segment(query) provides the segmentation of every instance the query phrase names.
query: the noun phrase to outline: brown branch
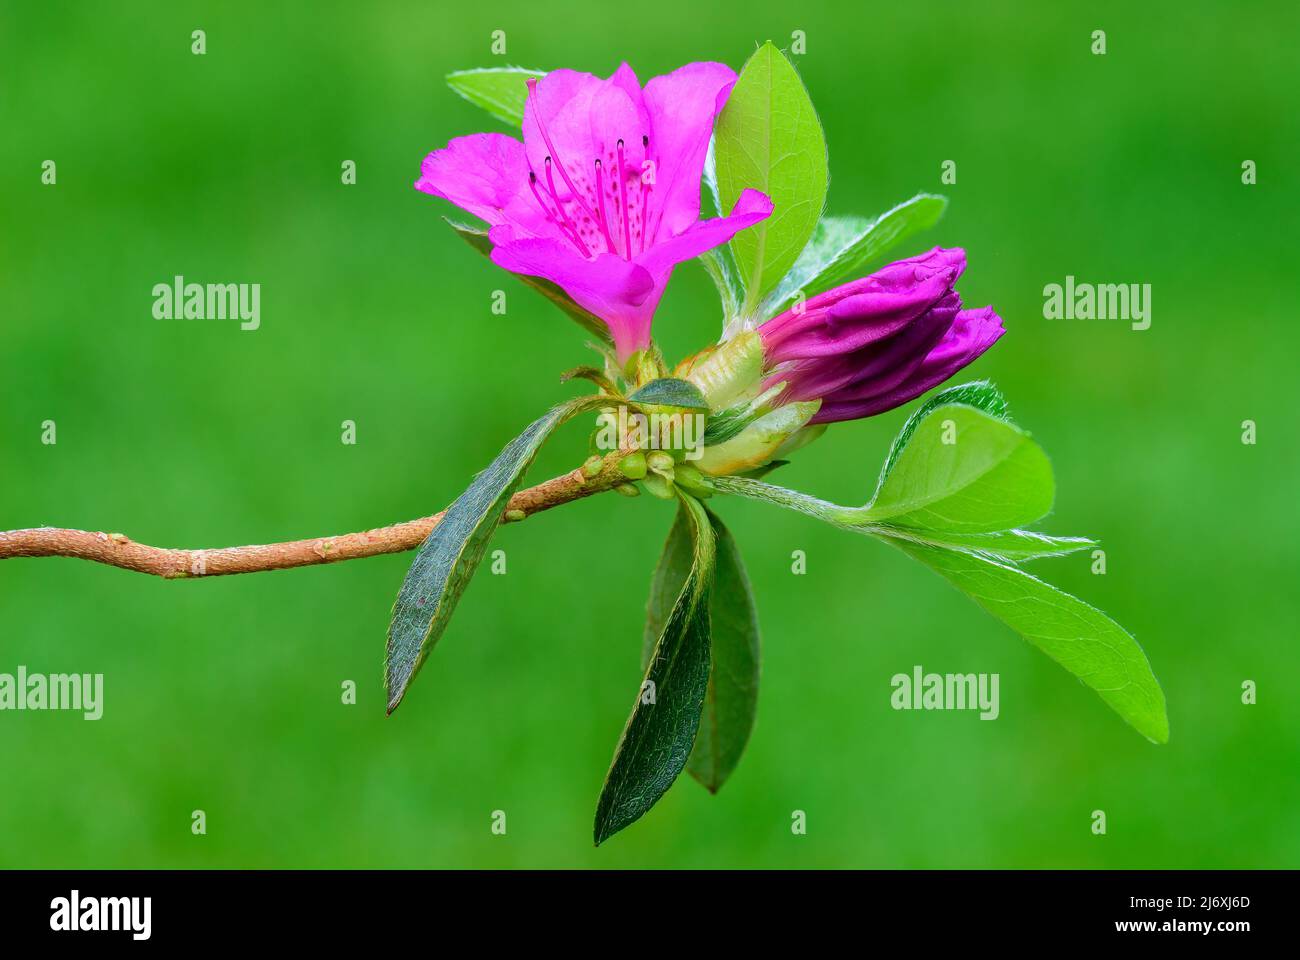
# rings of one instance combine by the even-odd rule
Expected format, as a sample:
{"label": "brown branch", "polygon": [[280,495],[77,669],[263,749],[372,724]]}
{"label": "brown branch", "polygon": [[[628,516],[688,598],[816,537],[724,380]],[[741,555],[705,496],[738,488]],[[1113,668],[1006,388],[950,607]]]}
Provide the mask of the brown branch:
{"label": "brown branch", "polygon": [[[123,534],[46,527],[0,532],[0,560],[16,557],[75,557],[170,579],[219,576],[330,563],[409,550],[418,547],[444,516],[445,511],[434,515],[371,530],[328,537],[271,544],[196,550],[160,548],[134,542]],[[505,522],[512,522],[553,507],[605,491],[628,481],[617,466],[625,451],[608,453],[590,477],[580,468],[517,493],[509,501]]]}

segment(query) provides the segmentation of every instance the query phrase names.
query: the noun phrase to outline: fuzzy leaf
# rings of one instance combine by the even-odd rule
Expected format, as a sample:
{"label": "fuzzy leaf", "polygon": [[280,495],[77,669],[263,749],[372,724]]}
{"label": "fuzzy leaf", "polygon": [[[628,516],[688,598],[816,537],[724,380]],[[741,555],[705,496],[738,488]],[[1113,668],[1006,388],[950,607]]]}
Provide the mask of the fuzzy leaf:
{"label": "fuzzy leaf", "polygon": [[680,495],[680,508],[691,535],[691,565],[658,638],[631,713],[618,744],[598,802],[593,834],[597,845],[640,818],[660,799],[683,769],[692,750],[709,681],[710,663],[710,622],[709,597],[715,554],[713,530],[702,504],[688,495]]}
{"label": "fuzzy leaf", "polygon": [[666,377],[651,381],[640,388],[628,397],[629,402],[643,405],[666,406],[690,409],[707,410],[708,405],[699,388],[689,381],[672,377]]}
{"label": "fuzzy leaf", "polygon": [[[717,543],[717,561],[710,601],[711,637],[711,665],[709,685],[694,746],[687,765],[688,773],[715,794],[738,764],[750,736],[756,713],[759,676],[760,636],[753,593],[736,542],[718,516],[708,512]],[[692,552],[689,523],[679,511],[653,577],[643,644],[643,667],[648,666],[650,655],[689,572]]]}
{"label": "fuzzy leaf", "polygon": [[531,424],[505,448],[450,507],[417,552],[399,591],[389,629],[386,658],[387,707],[389,714],[398,706],[411,682],[447,626],[461,596],[477,567],[508,503],[543,442],[555,428],[573,416],[607,403],[607,398],[586,395],[558,405]]}

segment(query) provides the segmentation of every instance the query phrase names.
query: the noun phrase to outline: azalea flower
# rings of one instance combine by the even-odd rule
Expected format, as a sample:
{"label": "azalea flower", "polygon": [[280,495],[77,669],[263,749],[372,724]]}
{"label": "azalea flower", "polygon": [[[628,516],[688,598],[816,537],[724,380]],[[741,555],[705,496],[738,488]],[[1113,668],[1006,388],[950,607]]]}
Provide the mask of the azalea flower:
{"label": "azalea flower", "polygon": [[771,215],[772,203],[761,192],[744,190],[728,217],[700,221],[700,182],[712,127],[737,78],[726,65],[701,61],[649,81],[643,88],[626,62],[607,79],[567,69],[529,80],[521,141],[502,134],[478,134],[457,138],[425,157],[416,189],[448,200],[488,223],[493,262],[512,272],[549,279],[608,326],[620,361],[649,346],[651,322],[674,266],[728,241],[735,233]]}
{"label": "azalea flower", "polygon": [[922,255],[892,263],[871,275],[822,293],[758,327],[767,375],[764,388],[785,382],[780,402],[821,400],[812,424],[864,418],[898,407],[940,384],[982,355],[1004,333],[1001,318],[989,307],[964,311],[953,285],[966,267],[965,250],[936,248]]}

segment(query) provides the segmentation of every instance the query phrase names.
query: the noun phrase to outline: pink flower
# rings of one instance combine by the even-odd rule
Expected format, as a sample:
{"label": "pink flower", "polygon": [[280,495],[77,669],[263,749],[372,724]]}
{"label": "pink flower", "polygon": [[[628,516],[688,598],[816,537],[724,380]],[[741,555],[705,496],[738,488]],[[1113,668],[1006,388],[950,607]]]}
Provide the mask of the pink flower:
{"label": "pink flower", "polygon": [[426,157],[415,188],[446,199],[489,223],[493,261],[509,271],[549,279],[607,324],[621,360],[649,345],[651,320],[674,266],[728,241],[737,232],[771,215],[771,201],[758,191],[744,190],[729,217],[700,221],[700,182],[712,126],[735,81],[735,73],[722,63],[690,63],[641,87],[632,69],[623,63],[608,80],[567,69],[530,81],[523,123],[523,142],[501,134],[476,134],[455,139]]}
{"label": "pink flower", "polygon": [[785,381],[782,401],[822,400],[812,423],[834,422],[874,416],[908,402],[940,384],[984,354],[1004,333],[1001,320],[991,307],[964,309],[954,286],[966,266],[965,250],[935,248],[923,255],[891,263],[870,276],[833,288],[758,327],[766,365],[771,369],[764,386]]}

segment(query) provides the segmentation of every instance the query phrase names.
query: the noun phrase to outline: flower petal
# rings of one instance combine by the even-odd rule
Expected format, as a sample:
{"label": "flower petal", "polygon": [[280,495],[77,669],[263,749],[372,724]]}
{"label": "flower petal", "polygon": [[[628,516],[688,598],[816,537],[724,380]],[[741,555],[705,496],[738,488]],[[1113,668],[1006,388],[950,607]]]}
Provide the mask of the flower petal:
{"label": "flower petal", "polygon": [[953,325],[961,306],[960,296],[950,291],[924,314],[891,335],[846,355],[797,361],[790,370],[771,374],[767,386],[784,379],[789,382],[789,400],[805,400],[821,397],[830,402],[867,399],[892,390],[908,379],[943,339]]}
{"label": "flower petal", "polygon": [[498,265],[515,273],[545,278],[557,284],[582,307],[603,319],[610,329],[620,360],[649,345],[651,319],[660,294],[651,275],[644,267],[611,254],[600,254],[590,261],[579,256],[568,242],[557,239],[515,239],[508,227],[489,231],[494,247],[490,258]]}
{"label": "flower petal", "polygon": [[415,183],[415,189],[447,200],[491,225],[512,224],[529,233],[545,236],[555,235],[557,231],[533,199],[528,188],[528,168],[523,144],[507,135],[483,133],[452,139],[445,148],[430,153],[422,163],[421,176]]}
{"label": "flower petal", "polygon": [[653,237],[664,238],[678,235],[699,218],[700,184],[708,144],[716,117],[721,111],[736,80],[736,73],[723,63],[698,62],[686,65],[667,75],[653,78],[645,85],[644,98],[650,120],[650,152],[656,163],[655,182],[651,197]]}
{"label": "flower petal", "polygon": [[966,266],[963,250],[935,248],[923,255],[892,263],[867,277],[852,281],[813,297],[760,326],[766,355],[770,363],[819,357],[833,357],[858,350],[889,337],[937,304],[950,290]]}
{"label": "flower petal", "polygon": [[[552,192],[564,207],[566,217],[591,252],[622,251],[626,247],[618,175],[635,184],[645,158],[644,138],[648,133],[648,116],[634,72],[624,63],[607,81],[590,74],[559,69],[536,82],[525,106],[523,132],[527,161],[537,176],[544,195]],[[626,194],[631,207],[630,231],[640,238],[640,195],[634,185]],[[604,216],[597,190],[596,160],[603,166]],[[618,157],[620,140],[623,145],[621,171]]]}
{"label": "flower petal", "polygon": [[1000,317],[989,307],[959,312],[948,333],[904,382],[894,388],[867,399],[838,400],[833,396],[827,398],[810,423],[821,423],[857,419],[878,414],[906,403],[945,381],[978,358],[1005,333]]}
{"label": "flower petal", "polygon": [[770,216],[773,209],[772,201],[759,191],[747,189],[742,192],[728,216],[693,223],[680,233],[657,243],[635,259],[657,277],[663,275],[666,283],[667,275],[676,264],[693,258],[730,240],[736,233]]}

